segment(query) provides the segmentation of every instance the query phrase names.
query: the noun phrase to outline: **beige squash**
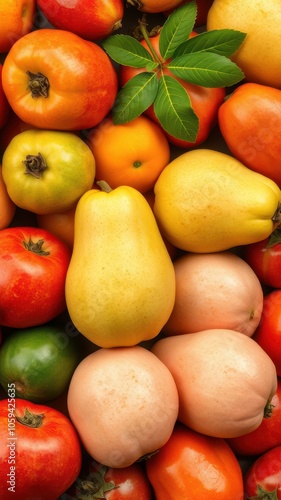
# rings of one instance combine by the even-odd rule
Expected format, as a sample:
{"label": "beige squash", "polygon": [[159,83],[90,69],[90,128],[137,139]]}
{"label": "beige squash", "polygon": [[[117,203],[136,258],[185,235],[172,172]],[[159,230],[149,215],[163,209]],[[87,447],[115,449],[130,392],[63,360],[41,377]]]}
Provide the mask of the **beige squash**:
{"label": "beige squash", "polygon": [[199,332],[169,337],[156,341],[151,351],[167,366],[175,380],[179,395],[179,421],[196,431],[214,437],[229,438],[239,436],[255,430],[260,424],[265,414],[270,415],[272,409],[270,403],[277,389],[277,376],[275,366],[272,360],[258,344],[251,338],[239,332],[223,329],[212,329]]}

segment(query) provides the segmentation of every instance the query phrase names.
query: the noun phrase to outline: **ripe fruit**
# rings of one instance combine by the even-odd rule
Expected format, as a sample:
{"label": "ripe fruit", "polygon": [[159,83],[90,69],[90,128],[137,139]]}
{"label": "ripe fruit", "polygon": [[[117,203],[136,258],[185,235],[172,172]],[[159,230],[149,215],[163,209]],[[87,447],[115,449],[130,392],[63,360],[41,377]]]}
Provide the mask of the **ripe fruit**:
{"label": "ripe fruit", "polygon": [[0,38],[0,53],[5,53],[9,51],[12,46],[17,40],[31,31],[33,27],[33,23],[36,10],[36,0],[6,0],[0,3],[0,17],[1,21]]}
{"label": "ripe fruit", "polygon": [[249,336],[253,335],[259,323],[263,307],[263,291],[259,280],[250,266],[241,258],[233,253],[227,251],[207,254],[186,253],[176,260],[174,265],[176,280],[176,295],[174,308],[163,330],[168,335],[176,335],[214,328],[225,328],[241,332]]}
{"label": "ripe fruit", "polygon": [[162,338],[153,345],[152,351],[169,369],[176,383],[179,395],[179,411],[178,420],[192,429],[203,434],[215,437],[228,438],[245,434],[257,428],[266,414],[270,415],[271,409],[270,403],[277,389],[277,378],[275,366],[271,359],[259,345],[251,338],[239,332],[225,329],[212,329],[199,332]]}
{"label": "ripe fruit", "polygon": [[279,222],[281,194],[279,187],[270,179],[249,169],[236,159],[229,155],[215,150],[205,149],[199,149],[186,152],[176,158],[167,165],[160,175],[154,187],[155,196],[154,213],[163,235],[173,244],[180,249],[200,253],[214,252],[229,249],[235,246],[243,245],[264,239],[271,234]]}
{"label": "ripe fruit", "polygon": [[164,167],[169,163],[170,157],[170,147],[167,139],[163,131],[158,125],[148,118],[142,115],[134,120],[122,125],[114,125],[113,121],[111,117],[107,118],[95,128],[88,132],[86,141],[94,156],[96,163],[96,181],[106,181],[113,189],[119,186],[124,185],[131,186],[143,193],[151,190]]}
{"label": "ripe fruit", "polygon": [[0,166],[0,230],[5,228],[9,226],[12,221],[16,211],[16,206],[14,202],[13,202],[8,194],[6,186],[3,180],[2,171],[2,166]]}
{"label": "ripe fruit", "polygon": [[247,35],[243,43],[231,58],[241,69],[244,73],[247,81],[267,85],[281,89],[281,77],[280,73],[281,57],[281,41],[279,28],[281,20],[281,5],[279,0],[261,0],[257,1],[249,0],[214,0],[212,5],[209,10],[207,18],[207,30],[224,29],[235,29],[247,33]]}
{"label": "ripe fruit", "polygon": [[94,41],[108,36],[121,27],[124,13],[124,0],[91,0],[91,3],[87,0],[75,0],[75,2],[69,2],[69,0],[37,0],[38,5],[50,24],[57,29],[67,30],[87,39]]}
{"label": "ripe fruit", "polygon": [[101,348],[89,355],[80,362],[73,375],[70,384],[68,394],[68,408],[70,417],[78,432],[83,445],[88,453],[97,461],[110,467],[127,467],[144,455],[156,451],[167,441],[171,434],[177,418],[178,410],[178,394],[172,375],[162,362],[148,350],[139,346],[105,349]]}
{"label": "ripe fruit", "polygon": [[157,2],[154,0],[127,0],[126,4],[131,5],[142,12],[151,13],[161,13],[167,10],[175,8],[181,3],[181,0],[157,0]]}

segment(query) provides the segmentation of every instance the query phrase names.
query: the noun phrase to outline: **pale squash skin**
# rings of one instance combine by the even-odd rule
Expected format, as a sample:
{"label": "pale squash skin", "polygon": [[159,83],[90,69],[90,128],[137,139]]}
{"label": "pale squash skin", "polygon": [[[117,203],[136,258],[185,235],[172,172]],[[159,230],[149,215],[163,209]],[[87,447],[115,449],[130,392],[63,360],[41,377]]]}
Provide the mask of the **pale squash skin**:
{"label": "pale squash skin", "polygon": [[127,186],[120,186],[108,192],[92,189],[80,198],[75,212],[73,251],[66,278],[66,299],[68,311],[75,326],[84,336],[100,347],[132,346],[157,336],[166,322],[173,308],[175,297],[175,275],[172,261],[158,228],[153,212],[144,196],[134,188]]}
{"label": "pale squash skin", "polygon": [[277,389],[277,376],[275,367],[271,359],[259,345],[251,338],[239,332],[222,329],[211,329],[195,333],[164,338],[156,341],[151,350],[167,367],[172,374],[176,383],[179,395],[179,413],[178,420],[196,431],[213,437],[228,438],[236,437],[254,431],[260,424],[264,415],[264,409],[273,397]]}
{"label": "pale squash skin", "polygon": [[247,81],[255,82],[261,84],[270,86],[281,89],[281,36],[280,32],[281,14],[281,4],[279,0],[215,0],[208,11],[207,22],[207,30],[222,29],[235,29],[246,33],[247,35],[242,44],[231,58],[241,69],[244,73]]}
{"label": "pale squash skin", "polygon": [[185,152],[170,162],[161,173],[154,186],[155,200],[153,210],[163,236],[177,248],[191,252],[204,253],[220,251],[262,240],[269,236],[279,222],[280,214],[278,211],[278,220],[274,222],[272,218],[276,215],[281,199],[281,191],[275,182],[268,178],[249,169],[236,159],[228,154],[213,150],[205,149],[198,149]]}
{"label": "pale squash skin", "polygon": [[193,333],[204,329],[225,328],[238,331],[249,336],[253,335],[260,321],[263,307],[263,290],[260,282],[253,270],[242,258],[230,251],[202,254],[188,252],[174,261],[176,281],[176,296],[174,308],[163,330],[166,335],[176,335],[186,333]]}
{"label": "pale squash skin", "polygon": [[110,467],[127,467],[144,455],[154,452],[167,442],[172,433],[178,414],[178,395],[176,385],[170,372],[160,360],[146,348],[138,346],[121,348],[99,349],[92,353],[82,360],[76,369],[71,380],[67,400],[69,415],[76,429],[87,452],[97,461]]}

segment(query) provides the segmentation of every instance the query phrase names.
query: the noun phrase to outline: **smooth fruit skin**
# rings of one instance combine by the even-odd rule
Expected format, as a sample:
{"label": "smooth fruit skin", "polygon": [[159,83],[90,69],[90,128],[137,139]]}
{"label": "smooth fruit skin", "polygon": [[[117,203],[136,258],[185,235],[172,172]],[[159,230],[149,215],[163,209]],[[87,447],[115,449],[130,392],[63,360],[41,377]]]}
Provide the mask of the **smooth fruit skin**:
{"label": "smooth fruit skin", "polygon": [[[196,0],[197,10],[197,15],[195,23],[195,27],[200,26],[204,26],[206,25],[207,17],[208,12],[213,2],[213,0]],[[182,5],[191,1],[193,0],[182,0],[178,6],[178,7]],[[173,9],[163,13],[167,16],[171,13]]]}
{"label": "smooth fruit skin", "polygon": [[281,40],[279,27],[281,20],[281,5],[279,0],[214,0],[207,17],[207,30],[222,29],[234,29],[239,30],[247,34],[243,43],[231,58],[241,69],[244,73],[247,81],[270,86],[281,89]]}
{"label": "smooth fruit skin", "polygon": [[109,467],[123,468],[130,465],[149,453],[156,451],[168,440],[173,430],[178,414],[178,394],[174,380],[170,372],[163,363],[146,348],[138,346],[98,349],[83,359],[77,367],[72,377],[68,392],[68,408],[70,417],[78,432],[83,445],[87,452],[98,462]]}
{"label": "smooth fruit skin", "polygon": [[[13,388],[11,387],[8,398],[0,401],[0,500],[21,500],[25,499],[32,500],[53,500],[59,498],[74,481],[80,472],[82,461],[82,454],[80,442],[76,431],[71,421],[60,412],[45,405],[40,405],[18,398],[13,397]],[[27,409],[41,423],[36,427],[32,426],[31,422],[27,425],[18,421],[18,418],[23,418]]]}
{"label": "smooth fruit skin", "polygon": [[176,499],[187,500],[231,500],[243,500],[243,482],[241,469],[237,459],[224,439],[214,438],[200,434],[177,422],[170,439],[158,452],[147,459],[145,464],[148,477],[153,487],[157,500],[172,500]]}
{"label": "smooth fruit skin", "polygon": [[271,359],[259,345],[251,338],[242,333],[223,329],[212,329],[199,332],[168,337],[156,341],[151,350],[167,367],[173,375],[179,394],[179,411],[178,420],[192,429],[203,434],[215,437],[226,438],[235,437],[252,431],[259,426],[264,416],[264,412],[277,390],[277,378],[275,366]]}
{"label": "smooth fruit skin", "polygon": [[5,53],[9,51],[12,46],[17,40],[31,31],[33,27],[34,18],[36,10],[36,0],[6,0],[0,3],[0,53]]}
{"label": "smooth fruit skin", "polygon": [[266,294],[264,298],[263,309],[260,322],[254,334],[253,338],[264,350],[268,354],[275,364],[278,376],[281,376],[281,303],[281,290],[277,289]]}
{"label": "smooth fruit skin", "polygon": [[3,66],[4,65],[0,64],[0,129],[4,129],[3,128],[7,121],[9,116],[10,108],[5,94],[3,89],[2,82],[2,70]]}
{"label": "smooth fruit skin", "polygon": [[172,261],[158,228],[154,215],[147,201],[140,192],[129,186],[121,186],[108,192],[96,189],[90,190],[81,197],[76,207],[73,251],[66,278],[65,292],[68,312],[77,329],[86,337],[99,347],[113,347],[134,345],[157,336],[173,309],[175,297],[175,276]]}
{"label": "smooth fruit skin", "polygon": [[2,160],[2,174],[9,196],[17,206],[36,214],[47,214],[61,212],[70,209],[76,205],[81,196],[93,186],[96,170],[94,157],[90,149],[80,137],[72,132],[55,131],[39,129],[35,130],[31,129],[22,132],[13,138],[4,152]]}
{"label": "smooth fruit skin", "polygon": [[272,412],[270,418],[264,418],[259,426],[252,432],[233,438],[227,439],[228,443],[231,447],[236,455],[242,457],[260,455],[266,452],[270,449],[281,445],[281,435],[280,431],[281,425],[281,380],[278,376],[277,383],[277,390],[271,401],[272,405]]}
{"label": "smooth fruit skin", "polygon": [[263,454],[263,455],[257,458],[247,471],[244,478],[244,482],[245,500],[251,500],[254,498],[260,498],[276,500],[281,500],[281,446],[277,446]]}
{"label": "smooth fruit skin", "polygon": [[[281,288],[281,245],[280,234],[275,243],[271,245],[270,241],[270,237],[266,238],[265,240],[247,245],[243,248],[242,255],[245,260],[251,267],[263,285],[268,287],[277,289]],[[279,229],[278,227],[272,236],[278,232],[279,234]]]}
{"label": "smooth fruit skin", "polygon": [[[107,114],[113,105],[117,92],[118,81],[116,71],[110,59],[98,44],[83,39],[77,35],[65,30],[56,30],[47,28],[34,31],[24,36],[15,43],[7,55],[3,64],[3,88],[9,103],[14,112],[25,122],[39,128],[57,130],[80,130],[90,128],[98,124]],[[47,79],[48,83],[40,76],[32,77],[39,72]],[[38,85],[42,94],[38,95]],[[45,83],[42,90],[42,79]],[[32,76],[26,75],[28,70]]]}
{"label": "smooth fruit skin", "polygon": [[281,187],[281,179],[280,156],[281,150],[279,141],[277,139],[281,130],[281,90],[267,86],[253,83],[244,83],[236,88],[228,97],[218,110],[218,124],[223,137],[231,153],[245,165],[249,168],[270,178]]}
{"label": "smooth fruit skin", "polygon": [[0,350],[0,382],[7,394],[11,384],[15,384],[15,397],[25,399],[38,403],[44,403],[59,396],[67,388],[75,368],[80,360],[77,347],[75,340],[65,334],[64,329],[54,324],[46,325],[13,331],[6,338]]}
{"label": "smooth fruit skin", "polygon": [[124,13],[124,0],[91,0],[91,3],[87,0],[38,0],[37,3],[42,12],[53,27],[59,29],[67,30],[80,36],[85,39],[94,41],[99,40],[108,36],[121,27]]}
{"label": "smooth fruit skin", "polygon": [[143,193],[153,189],[155,183],[160,174],[170,160],[170,148],[169,143],[161,127],[144,115],[141,115],[133,120],[124,124],[115,125],[113,121],[112,117],[108,117],[95,128],[87,132],[86,141],[94,156],[96,164],[96,181],[106,181],[113,188],[123,185],[127,185],[133,187]]}
{"label": "smooth fruit skin", "polygon": [[[185,152],[170,162],[161,173],[154,187],[155,201],[153,210],[157,221],[164,236],[179,249],[193,252],[204,253],[226,250],[236,246],[249,244],[266,238],[271,234],[279,222],[279,206],[281,199],[281,192],[276,183],[270,179],[249,169],[236,159],[229,155],[218,151],[207,149],[198,149]],[[272,219],[277,215],[277,223]]]}
{"label": "smooth fruit skin", "polygon": [[214,328],[225,328],[239,331],[249,336],[253,335],[260,321],[263,307],[263,290],[259,280],[250,266],[239,256],[229,251],[215,253],[197,254],[190,252],[183,255],[174,261],[176,281],[176,295],[174,308],[163,330],[166,335],[176,335]]}

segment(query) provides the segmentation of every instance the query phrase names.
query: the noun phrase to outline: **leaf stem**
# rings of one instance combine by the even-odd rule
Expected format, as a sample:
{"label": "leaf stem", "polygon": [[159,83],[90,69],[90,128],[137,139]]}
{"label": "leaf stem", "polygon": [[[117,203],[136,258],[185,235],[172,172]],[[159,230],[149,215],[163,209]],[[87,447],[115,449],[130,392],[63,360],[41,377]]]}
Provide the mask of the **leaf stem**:
{"label": "leaf stem", "polygon": [[139,24],[140,30],[147,44],[155,62],[161,64],[162,62],[159,57],[151,43],[150,38],[148,32],[146,28],[146,24],[143,19],[139,21]]}

